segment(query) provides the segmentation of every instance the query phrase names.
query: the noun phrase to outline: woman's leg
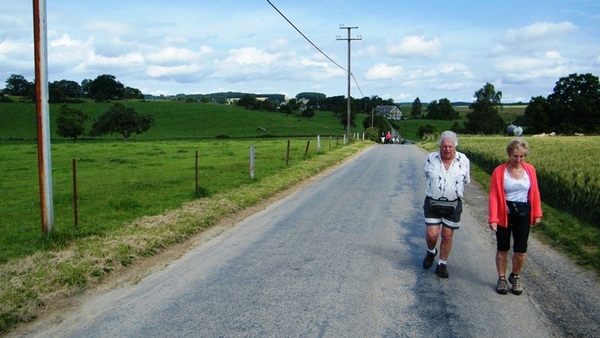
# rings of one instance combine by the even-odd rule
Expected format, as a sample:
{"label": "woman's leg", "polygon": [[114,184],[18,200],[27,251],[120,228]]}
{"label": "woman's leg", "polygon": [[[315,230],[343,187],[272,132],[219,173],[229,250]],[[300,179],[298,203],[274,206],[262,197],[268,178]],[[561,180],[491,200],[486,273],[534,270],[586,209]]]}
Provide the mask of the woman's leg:
{"label": "woman's leg", "polygon": [[496,253],[496,266],[499,278],[505,276],[508,262],[508,251],[499,251],[499,249]]}

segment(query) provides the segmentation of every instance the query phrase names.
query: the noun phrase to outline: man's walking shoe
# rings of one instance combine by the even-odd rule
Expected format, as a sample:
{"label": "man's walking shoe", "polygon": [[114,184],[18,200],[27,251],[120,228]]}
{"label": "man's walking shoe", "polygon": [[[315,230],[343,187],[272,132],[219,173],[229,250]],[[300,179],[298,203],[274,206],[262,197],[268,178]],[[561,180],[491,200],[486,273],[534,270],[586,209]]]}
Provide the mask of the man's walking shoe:
{"label": "man's walking shoe", "polygon": [[436,251],[433,253],[427,251],[426,255],[423,261],[423,266],[425,269],[429,269],[433,265],[435,256],[437,255],[437,249],[433,249]]}
{"label": "man's walking shoe", "polygon": [[449,273],[447,271],[446,264],[438,264],[436,267],[436,273],[439,277],[443,278],[447,278],[449,277]]}
{"label": "man's walking shoe", "polygon": [[506,278],[503,276],[498,279],[497,286],[496,290],[498,294],[500,294],[504,295],[508,293],[508,286]]}
{"label": "man's walking shoe", "polygon": [[511,292],[516,295],[521,295],[523,291],[520,280],[520,275],[515,274],[511,273],[509,276],[509,281],[512,285]]}

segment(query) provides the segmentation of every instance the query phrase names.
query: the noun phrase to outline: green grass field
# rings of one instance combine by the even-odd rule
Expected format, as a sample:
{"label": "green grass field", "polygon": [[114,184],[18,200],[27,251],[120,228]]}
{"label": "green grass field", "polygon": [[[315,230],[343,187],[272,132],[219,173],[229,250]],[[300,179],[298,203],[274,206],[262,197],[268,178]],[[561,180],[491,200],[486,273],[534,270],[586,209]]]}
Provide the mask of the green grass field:
{"label": "green grass field", "polygon": [[[198,186],[207,194],[223,193],[245,184],[252,185],[281,171],[289,170],[305,159],[341,147],[341,143],[331,138],[321,138],[321,151],[317,152],[317,138],[293,138],[288,156],[286,139],[227,140],[128,142],[86,142],[53,144],[51,152],[56,235],[66,242],[74,238],[116,230],[124,224],[144,215],[153,215],[177,208],[183,203],[196,199],[196,151],[198,155]],[[45,242],[40,240],[39,188],[36,145],[31,144],[0,144],[0,153],[3,159],[0,166],[3,201],[0,205],[0,214],[4,215],[0,228],[4,236],[0,236],[0,262],[5,262],[12,258],[40,250]],[[78,229],[75,229],[73,186],[73,159],[76,165],[78,220]],[[250,179],[250,145],[255,147],[255,163],[254,180]]]}

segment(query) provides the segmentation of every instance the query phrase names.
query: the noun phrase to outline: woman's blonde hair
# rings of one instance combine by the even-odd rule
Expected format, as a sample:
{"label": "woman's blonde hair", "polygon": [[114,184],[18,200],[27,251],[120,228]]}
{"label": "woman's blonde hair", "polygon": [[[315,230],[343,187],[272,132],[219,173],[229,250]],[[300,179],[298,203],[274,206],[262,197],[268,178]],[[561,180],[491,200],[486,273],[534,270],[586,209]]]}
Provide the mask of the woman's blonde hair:
{"label": "woman's blonde hair", "polygon": [[529,151],[529,144],[525,139],[521,138],[516,138],[512,140],[511,140],[506,148],[506,150],[509,157],[515,149],[521,149],[524,151],[524,155],[527,156]]}

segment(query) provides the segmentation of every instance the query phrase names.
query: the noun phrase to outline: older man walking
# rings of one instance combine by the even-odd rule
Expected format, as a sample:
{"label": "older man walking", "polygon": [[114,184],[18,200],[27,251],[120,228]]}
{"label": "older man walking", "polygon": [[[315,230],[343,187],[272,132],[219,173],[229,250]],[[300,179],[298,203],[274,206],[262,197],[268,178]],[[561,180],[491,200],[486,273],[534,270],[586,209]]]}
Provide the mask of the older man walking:
{"label": "older man walking", "polygon": [[426,179],[425,199],[423,207],[426,226],[426,236],[427,252],[423,262],[423,267],[428,270],[433,264],[438,251],[436,248],[441,229],[441,240],[439,252],[439,261],[436,267],[436,274],[442,278],[449,278],[449,273],[447,267],[447,262],[452,246],[453,234],[459,227],[462,210],[462,200],[464,193],[464,185],[470,182],[470,162],[466,155],[457,151],[458,141],[457,135],[451,131],[444,131],[438,140],[439,150],[431,153],[424,159],[424,175]]}

